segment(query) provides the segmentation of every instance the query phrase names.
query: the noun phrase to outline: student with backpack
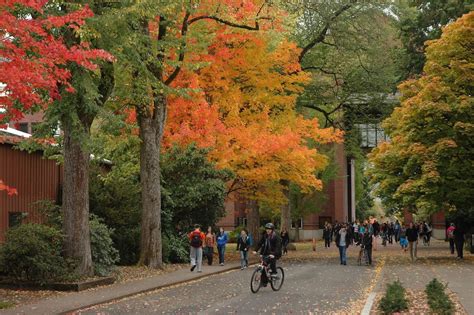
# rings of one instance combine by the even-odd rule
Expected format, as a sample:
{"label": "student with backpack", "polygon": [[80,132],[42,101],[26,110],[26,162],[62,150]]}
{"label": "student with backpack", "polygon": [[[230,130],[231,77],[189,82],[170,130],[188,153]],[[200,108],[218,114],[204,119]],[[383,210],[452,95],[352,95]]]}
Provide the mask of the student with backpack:
{"label": "student with backpack", "polygon": [[202,272],[202,263],[203,249],[202,247],[206,237],[204,233],[200,229],[200,225],[195,225],[194,230],[188,234],[190,245],[190,253],[191,267],[190,271],[192,272],[197,266],[197,272]]}
{"label": "student with backpack", "polygon": [[452,255],[454,254],[455,250],[454,233],[455,229],[455,224],[453,223],[451,223],[447,230],[446,234],[449,241],[450,249]]}

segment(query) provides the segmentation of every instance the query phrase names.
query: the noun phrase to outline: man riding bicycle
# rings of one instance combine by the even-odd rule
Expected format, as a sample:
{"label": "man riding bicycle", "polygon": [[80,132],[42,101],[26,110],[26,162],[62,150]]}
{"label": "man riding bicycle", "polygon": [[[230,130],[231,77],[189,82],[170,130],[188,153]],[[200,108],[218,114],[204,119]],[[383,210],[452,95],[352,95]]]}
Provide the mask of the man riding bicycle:
{"label": "man riding bicycle", "polygon": [[275,227],[272,223],[268,223],[264,226],[266,231],[264,234],[257,247],[253,253],[256,254],[260,249],[260,255],[266,257],[270,267],[271,274],[277,274],[276,267],[276,262],[281,256],[281,240],[279,236],[275,231]]}

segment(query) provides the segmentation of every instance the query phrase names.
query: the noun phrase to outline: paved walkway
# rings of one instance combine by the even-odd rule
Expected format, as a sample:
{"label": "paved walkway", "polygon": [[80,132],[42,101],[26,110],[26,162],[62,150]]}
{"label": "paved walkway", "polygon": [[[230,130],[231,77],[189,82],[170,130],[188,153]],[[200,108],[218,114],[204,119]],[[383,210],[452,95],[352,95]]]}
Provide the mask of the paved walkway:
{"label": "paved walkway", "polygon": [[211,266],[203,266],[203,273],[191,272],[187,269],[182,269],[172,272],[151,277],[113,285],[91,290],[84,291],[45,299],[33,304],[24,305],[10,309],[0,310],[0,314],[8,315],[13,314],[43,315],[50,314],[65,314],[94,305],[100,304],[116,300],[122,298],[186,282],[199,279],[213,274],[217,274],[240,268],[240,262],[229,263],[224,266],[215,265]]}
{"label": "paved walkway", "polygon": [[[379,294],[383,292],[385,284],[399,278],[408,287],[416,289],[423,289],[430,280],[435,277],[448,284],[449,289],[455,292],[468,314],[474,314],[474,255],[467,253],[465,261],[458,261],[449,256],[449,252],[447,244],[443,242],[435,242],[429,247],[420,247],[418,262],[410,263],[407,253],[401,252],[398,245],[392,245],[385,248],[379,245],[374,255],[377,266],[373,270],[378,274],[370,277],[373,281],[370,286],[370,291]],[[19,306],[11,309],[0,310],[0,314],[58,314],[71,313],[76,310],[121,299],[130,296],[203,278],[214,274],[223,273],[240,267],[239,262],[232,262],[222,266],[203,266],[203,273],[189,272],[188,268],[147,278],[113,285],[76,293],[70,293],[63,295],[47,298],[31,304]],[[324,249],[319,244],[316,252],[298,252],[298,256],[306,256],[317,260],[321,271],[328,271],[323,267],[329,264],[324,258],[336,261],[337,253],[336,248]],[[356,248],[350,248],[350,264],[355,264]]]}

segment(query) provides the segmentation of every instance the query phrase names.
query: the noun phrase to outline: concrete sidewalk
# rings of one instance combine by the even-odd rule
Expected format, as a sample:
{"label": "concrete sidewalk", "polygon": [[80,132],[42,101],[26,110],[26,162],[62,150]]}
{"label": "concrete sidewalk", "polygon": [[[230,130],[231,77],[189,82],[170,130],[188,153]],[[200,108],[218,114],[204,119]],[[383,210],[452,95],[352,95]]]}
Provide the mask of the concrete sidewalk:
{"label": "concrete sidewalk", "polygon": [[94,305],[101,304],[142,293],[191,281],[200,279],[212,275],[226,272],[231,270],[240,269],[240,262],[231,262],[223,266],[215,265],[211,266],[203,265],[203,269],[202,273],[192,272],[187,268],[168,273],[118,284],[115,284],[97,289],[84,291],[45,299],[31,304],[19,306],[11,309],[0,310],[0,314],[10,315],[11,314],[29,314],[27,315],[39,314],[43,315],[72,313],[76,310],[86,308]]}

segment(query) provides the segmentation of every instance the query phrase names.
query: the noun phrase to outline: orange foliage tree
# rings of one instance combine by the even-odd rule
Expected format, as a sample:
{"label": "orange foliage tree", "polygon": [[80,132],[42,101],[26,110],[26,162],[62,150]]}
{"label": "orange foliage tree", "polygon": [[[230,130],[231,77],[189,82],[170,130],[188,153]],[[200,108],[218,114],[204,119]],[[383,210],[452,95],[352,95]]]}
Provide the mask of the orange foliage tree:
{"label": "orange foliage tree", "polygon": [[219,167],[231,169],[236,177],[229,190],[239,190],[239,194],[249,199],[270,204],[275,208],[286,203],[287,199],[283,193],[287,182],[295,183],[304,191],[322,188],[322,184],[315,174],[326,166],[328,158],[318,152],[314,144],[324,144],[341,140],[341,133],[330,128],[320,129],[316,119],[305,119],[295,111],[296,99],[309,79],[308,75],[301,71],[298,59],[299,51],[296,45],[270,31],[249,34],[224,28],[220,28],[206,55],[194,58],[206,61],[210,64],[196,72],[183,74],[179,79],[185,81],[190,88],[199,89],[191,98],[175,97],[170,100],[169,119],[165,135],[165,145],[176,143],[183,145],[195,142],[204,147],[212,147],[209,157],[216,162]]}

